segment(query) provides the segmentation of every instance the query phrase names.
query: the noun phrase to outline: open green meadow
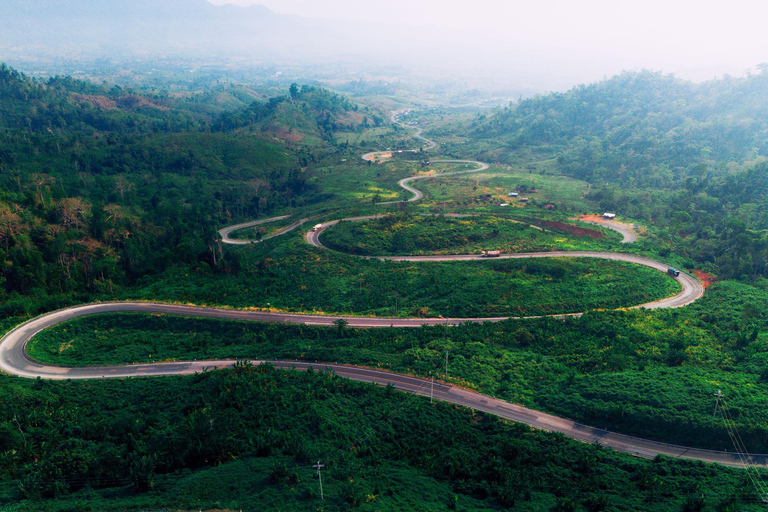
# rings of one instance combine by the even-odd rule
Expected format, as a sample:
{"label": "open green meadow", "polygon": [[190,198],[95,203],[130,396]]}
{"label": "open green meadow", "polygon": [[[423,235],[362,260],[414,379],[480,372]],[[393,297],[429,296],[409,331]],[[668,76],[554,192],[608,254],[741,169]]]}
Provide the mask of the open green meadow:
{"label": "open green meadow", "polygon": [[397,185],[399,180],[413,175],[417,172],[417,163],[404,162],[381,164],[369,164],[358,158],[358,160],[346,162],[332,167],[324,167],[317,169],[314,173],[313,183],[323,190],[326,195],[331,196],[333,201],[343,207],[370,206],[379,201],[395,201],[403,199],[408,199],[412,196]]}
{"label": "open green meadow", "polygon": [[[535,165],[531,165],[530,169],[506,166],[493,166],[487,171],[451,177],[447,179],[424,180],[419,183],[431,202],[446,202],[451,207],[487,206],[490,202],[494,204],[509,203],[508,208],[527,208],[536,209],[548,204],[554,205],[555,209],[570,212],[590,212],[596,206],[584,197],[589,189],[588,183],[564,176],[547,174],[538,171]],[[509,197],[508,193],[519,191],[519,197]],[[525,205],[519,200],[526,196],[530,201]]]}

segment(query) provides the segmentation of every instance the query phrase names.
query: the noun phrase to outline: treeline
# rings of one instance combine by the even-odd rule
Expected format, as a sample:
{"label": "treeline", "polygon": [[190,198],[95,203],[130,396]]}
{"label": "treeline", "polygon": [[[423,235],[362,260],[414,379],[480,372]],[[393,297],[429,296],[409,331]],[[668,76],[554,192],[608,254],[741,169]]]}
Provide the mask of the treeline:
{"label": "treeline", "polygon": [[721,277],[753,281],[768,277],[768,165],[763,161],[768,154],[768,94],[768,72],[741,78],[725,78],[699,84],[683,81],[667,75],[645,71],[626,73],[592,85],[580,86],[567,92],[535,97],[474,120],[474,137],[491,138],[503,146],[488,157],[498,160],[514,160],[519,154],[557,159],[559,172],[590,182],[594,186],[587,198],[596,201],[604,211],[614,211],[648,225],[658,237],[660,255],[680,255],[689,267],[702,268]]}
{"label": "treeline", "polygon": [[[238,139],[228,135],[180,134],[137,139],[120,137],[93,139],[35,138],[32,145],[12,136],[0,136],[6,140],[0,161],[3,168],[0,198],[0,258],[5,262],[0,279],[0,297],[37,296],[75,292],[108,293],[178,264],[201,265],[231,271],[214,229],[235,219],[254,218],[283,207],[302,204],[312,189],[291,157],[277,147],[255,140]],[[23,313],[25,301],[8,300],[3,306],[5,314]]]}

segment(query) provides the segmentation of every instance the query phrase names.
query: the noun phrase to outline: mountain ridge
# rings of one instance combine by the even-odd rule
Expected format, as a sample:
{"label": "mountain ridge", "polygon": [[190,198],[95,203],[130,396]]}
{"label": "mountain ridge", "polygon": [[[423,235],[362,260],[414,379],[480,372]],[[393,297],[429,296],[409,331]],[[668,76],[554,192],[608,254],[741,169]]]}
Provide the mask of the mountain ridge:
{"label": "mountain ridge", "polygon": [[[102,53],[106,47],[124,54],[157,54],[207,57],[224,54],[253,56],[297,54],[302,51],[310,53],[335,52],[350,43],[346,37],[330,38],[331,33],[338,32],[338,23],[325,20],[314,20],[291,15],[278,14],[261,5],[243,7],[231,5],[217,6],[202,0],[114,0],[107,2],[88,0],[33,0],[22,2],[0,0],[0,49],[36,48],[47,47],[46,54],[74,59],[83,55]],[[308,39],[330,43],[327,50],[322,45],[311,47],[302,42]],[[354,39],[360,36],[353,30],[347,33]]]}

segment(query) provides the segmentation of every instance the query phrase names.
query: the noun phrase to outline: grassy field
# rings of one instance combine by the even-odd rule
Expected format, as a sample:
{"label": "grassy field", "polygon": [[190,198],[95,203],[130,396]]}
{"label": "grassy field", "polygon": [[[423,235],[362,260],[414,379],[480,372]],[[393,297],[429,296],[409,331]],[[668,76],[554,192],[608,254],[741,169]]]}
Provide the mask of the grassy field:
{"label": "grassy field", "polygon": [[322,232],[321,240],[327,247],[344,253],[364,255],[441,254],[455,254],[478,253],[483,250],[498,250],[509,253],[557,250],[587,250],[616,249],[615,240],[597,240],[589,236],[579,236],[533,227],[528,222],[503,217],[483,216],[456,218],[449,217],[403,214],[362,222],[342,222]]}
{"label": "grassy field", "polygon": [[[577,212],[591,212],[596,207],[584,197],[590,185],[585,182],[558,175],[543,174],[539,171],[546,169],[546,162],[539,165],[532,164],[526,169],[507,166],[493,166],[487,171],[454,177],[449,180],[426,180],[421,182],[422,190],[429,194],[429,200],[433,202],[447,202],[450,207],[486,206],[489,200],[482,196],[491,196],[490,201],[496,203],[510,203],[509,208],[530,208],[546,204],[553,203],[558,210]],[[508,197],[508,193],[515,191],[519,185],[521,190],[518,198]],[[530,201],[526,206],[519,202],[520,197],[528,197]],[[538,192],[529,192],[534,188]]]}
{"label": "grassy field", "polygon": [[381,164],[363,164],[362,160],[343,164],[339,166],[321,168],[316,171],[313,183],[323,190],[324,194],[332,196],[339,206],[346,207],[358,205],[373,206],[373,202],[406,199],[410,198],[411,194],[399,187],[397,183],[401,179],[418,173],[417,164],[404,162]]}

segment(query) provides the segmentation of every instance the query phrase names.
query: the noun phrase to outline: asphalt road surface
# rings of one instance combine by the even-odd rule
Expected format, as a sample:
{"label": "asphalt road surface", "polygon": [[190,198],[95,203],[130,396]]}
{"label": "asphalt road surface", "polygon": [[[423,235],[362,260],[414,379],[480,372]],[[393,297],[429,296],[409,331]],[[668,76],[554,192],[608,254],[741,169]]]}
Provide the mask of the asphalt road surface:
{"label": "asphalt road surface", "polygon": [[285,234],[297,228],[310,219],[308,218],[302,219],[278,231],[271,235],[262,238],[258,240],[243,240],[230,238],[230,234],[235,231],[245,228],[277,221],[289,218],[289,215],[257,220],[230,226],[220,229],[219,234],[222,238],[223,243],[235,245],[247,245],[259,242]]}
{"label": "asphalt road surface", "polygon": [[632,243],[638,240],[638,234],[626,225],[618,222],[607,220],[594,221],[588,220],[582,220],[582,222],[602,226],[620,233],[623,237],[621,243]]}
{"label": "asphalt road surface", "polygon": [[[410,182],[428,178],[439,178],[456,175],[483,171],[489,168],[487,163],[471,160],[431,160],[430,163],[454,163],[478,166],[476,168],[468,170],[443,173],[431,175],[424,175],[408,177],[399,181],[397,185],[414,195],[405,202],[413,202],[418,201],[423,198],[423,193],[417,189],[409,185]],[[437,148],[437,143],[422,136],[422,128],[417,128],[413,137],[423,141],[427,150]],[[377,155],[384,153],[391,153],[391,151],[385,151],[383,152],[373,152],[365,154],[361,157],[365,160],[372,161],[376,159]],[[397,117],[402,112],[393,112],[391,118],[392,122],[407,127],[407,126],[397,121]],[[376,203],[379,205],[396,204],[403,201],[396,200]],[[403,152],[417,153],[421,150],[404,150]]]}

